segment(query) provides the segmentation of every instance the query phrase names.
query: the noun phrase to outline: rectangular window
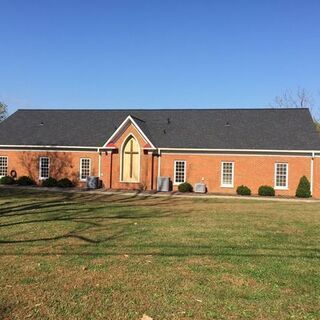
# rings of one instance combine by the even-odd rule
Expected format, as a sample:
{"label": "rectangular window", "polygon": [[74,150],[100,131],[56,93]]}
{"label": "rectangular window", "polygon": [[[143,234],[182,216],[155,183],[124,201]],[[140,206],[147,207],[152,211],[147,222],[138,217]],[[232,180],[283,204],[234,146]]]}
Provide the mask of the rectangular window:
{"label": "rectangular window", "polygon": [[87,177],[91,175],[91,159],[89,158],[81,158],[80,161],[80,179],[82,180],[86,180]]}
{"label": "rectangular window", "polygon": [[234,163],[232,162],[222,162],[221,167],[221,186],[224,187],[233,187],[234,183]]}
{"label": "rectangular window", "polygon": [[176,161],[174,161],[174,184],[178,184],[182,183],[186,181],[186,161],[178,160]]}
{"label": "rectangular window", "polygon": [[286,163],[276,163],[275,166],[275,188],[278,189],[287,189],[288,187],[288,164]]}
{"label": "rectangular window", "polygon": [[49,158],[47,157],[40,157],[39,166],[39,179],[41,180],[48,179],[49,177]]}
{"label": "rectangular window", "polygon": [[8,157],[4,156],[0,156],[0,177],[6,176],[8,173],[7,174],[8,166]]}

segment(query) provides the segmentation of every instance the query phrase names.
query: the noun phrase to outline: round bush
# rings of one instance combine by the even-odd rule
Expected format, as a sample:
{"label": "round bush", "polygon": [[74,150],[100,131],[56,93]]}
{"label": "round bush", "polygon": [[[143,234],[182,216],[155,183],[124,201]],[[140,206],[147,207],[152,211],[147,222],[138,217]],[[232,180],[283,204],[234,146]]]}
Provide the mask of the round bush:
{"label": "round bush", "polygon": [[17,184],[21,186],[28,186],[35,185],[35,181],[31,178],[27,176],[22,176],[17,179]]}
{"label": "round bush", "polygon": [[273,187],[264,185],[265,186],[260,186],[258,190],[258,194],[261,196],[275,196],[275,191]]}
{"label": "round bush", "polygon": [[74,186],[73,182],[67,178],[63,178],[61,179],[57,182],[57,186],[61,188],[70,188]]}
{"label": "round bush", "polygon": [[15,180],[10,176],[5,176],[0,179],[0,184],[6,185],[10,185],[15,184]]}
{"label": "round bush", "polygon": [[192,192],[193,190],[193,188],[191,184],[187,182],[183,182],[185,183],[181,183],[178,187],[178,191],[181,192]]}
{"label": "round bush", "polygon": [[303,176],[304,177],[301,177],[299,184],[296,191],[296,197],[304,198],[308,198],[311,197],[311,192],[309,179],[308,181],[307,177]]}
{"label": "round bush", "polygon": [[57,180],[55,178],[49,177],[48,179],[44,180],[43,179],[42,186],[44,187],[48,187],[48,188],[52,187],[56,187],[57,185]]}
{"label": "round bush", "polygon": [[248,186],[241,185],[240,187],[239,185],[236,191],[238,195],[249,196],[251,195],[251,191],[250,188],[246,187]]}

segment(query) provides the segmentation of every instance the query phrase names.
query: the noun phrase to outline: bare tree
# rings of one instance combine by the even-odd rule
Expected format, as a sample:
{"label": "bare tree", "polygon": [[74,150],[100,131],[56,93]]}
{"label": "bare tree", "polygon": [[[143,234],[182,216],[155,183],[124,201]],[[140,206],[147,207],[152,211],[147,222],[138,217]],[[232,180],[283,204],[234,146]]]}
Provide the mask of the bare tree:
{"label": "bare tree", "polygon": [[298,87],[296,91],[288,90],[285,91],[282,95],[276,96],[271,104],[272,107],[277,108],[309,108],[311,111],[314,105],[314,100],[311,94],[304,88]]}
{"label": "bare tree", "polygon": [[7,116],[8,112],[8,108],[6,104],[0,101],[0,122],[4,120]]}
{"label": "bare tree", "polygon": [[298,87],[296,91],[290,90],[286,90],[282,95],[276,96],[270,106],[274,108],[308,108],[310,111],[316,124],[320,123],[319,122],[320,118],[319,110],[315,106],[315,101],[312,94],[304,88]]}
{"label": "bare tree", "polygon": [[316,128],[320,135],[320,122],[318,120],[314,120],[316,127]]}

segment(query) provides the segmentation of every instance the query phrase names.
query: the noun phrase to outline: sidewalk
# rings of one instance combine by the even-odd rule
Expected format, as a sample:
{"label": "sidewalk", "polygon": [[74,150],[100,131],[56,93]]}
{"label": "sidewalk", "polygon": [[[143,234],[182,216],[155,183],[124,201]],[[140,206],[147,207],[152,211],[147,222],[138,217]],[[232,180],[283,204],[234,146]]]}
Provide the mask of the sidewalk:
{"label": "sidewalk", "polygon": [[272,197],[250,196],[226,195],[211,194],[209,193],[205,194],[189,193],[184,194],[176,192],[157,192],[153,193],[144,191],[115,191],[103,189],[95,189],[93,190],[74,188],[69,189],[57,188],[33,187],[15,186],[0,185],[0,189],[21,189],[37,191],[42,192],[46,192],[75,193],[84,193],[104,195],[118,195],[129,196],[136,197],[134,196],[147,197],[169,197],[184,198],[207,199],[222,199],[229,200],[227,199],[240,200],[265,201],[292,202],[293,203],[320,203],[320,200],[316,199],[287,198],[281,197]]}

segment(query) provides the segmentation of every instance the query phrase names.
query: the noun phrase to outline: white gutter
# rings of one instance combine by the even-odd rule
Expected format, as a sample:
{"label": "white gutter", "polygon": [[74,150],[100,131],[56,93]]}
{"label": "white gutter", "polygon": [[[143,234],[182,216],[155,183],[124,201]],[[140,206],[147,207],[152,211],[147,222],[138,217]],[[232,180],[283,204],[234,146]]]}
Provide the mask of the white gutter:
{"label": "white gutter", "polygon": [[320,149],[319,151],[307,150],[282,150],[262,149],[210,149],[192,148],[158,148],[165,151],[206,151],[211,152],[209,151],[220,152],[249,152],[253,153],[258,152],[265,152],[284,153],[311,153],[320,152]]}
{"label": "white gutter", "polygon": [[[316,151],[317,150],[283,150],[261,149],[218,149],[184,148],[155,148],[145,148],[146,150],[150,149],[151,150],[156,150],[170,151],[193,151],[216,152],[248,152],[252,153],[259,152],[264,152],[285,153],[310,153],[314,154],[316,153],[320,153],[320,150]],[[116,149],[116,147],[108,147],[102,146],[104,147],[86,146],[64,146],[42,145],[0,145],[0,148],[35,148],[58,149],[96,149],[97,151],[100,149]]]}
{"label": "white gutter", "polygon": [[0,148],[38,148],[57,149],[99,149],[99,147],[87,146],[66,146],[40,145],[0,145]]}
{"label": "white gutter", "polygon": [[98,149],[102,150],[114,150],[119,148],[116,147],[102,147]]}

